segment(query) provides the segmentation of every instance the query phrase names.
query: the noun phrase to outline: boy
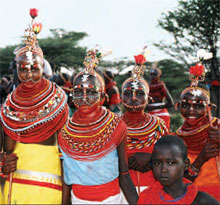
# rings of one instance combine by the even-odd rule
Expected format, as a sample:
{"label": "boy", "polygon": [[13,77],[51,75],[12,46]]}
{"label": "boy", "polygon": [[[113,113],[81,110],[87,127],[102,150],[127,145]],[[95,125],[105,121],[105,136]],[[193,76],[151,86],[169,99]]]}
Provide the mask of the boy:
{"label": "boy", "polygon": [[184,178],[183,179],[184,174],[188,169],[189,164],[189,160],[187,157],[187,148],[183,140],[176,136],[167,135],[157,141],[154,148],[152,155],[152,169],[154,177],[157,181],[148,189],[141,193],[140,198],[139,196],[138,204],[219,204],[217,200],[216,200],[207,193],[198,191],[196,186],[190,181]]}

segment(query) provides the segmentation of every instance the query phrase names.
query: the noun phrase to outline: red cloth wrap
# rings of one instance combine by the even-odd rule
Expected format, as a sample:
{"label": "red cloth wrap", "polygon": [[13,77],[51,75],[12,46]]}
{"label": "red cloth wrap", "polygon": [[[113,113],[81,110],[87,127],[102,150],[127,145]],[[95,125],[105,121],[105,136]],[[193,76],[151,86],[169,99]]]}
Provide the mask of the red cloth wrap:
{"label": "red cloth wrap", "polygon": [[220,191],[220,184],[216,185],[218,184],[209,184],[211,185],[198,186],[198,190],[201,191],[206,192],[212,196],[217,200],[220,201],[220,193],[219,195]]}
{"label": "red cloth wrap", "polygon": [[[135,186],[153,186],[151,185],[155,183],[155,179],[153,175],[152,171],[149,171],[144,173],[132,170],[131,168],[129,171],[129,172],[132,180]],[[139,182],[138,179],[138,173],[139,175]]]}
{"label": "red cloth wrap", "polygon": [[[153,186],[147,189],[142,192],[141,193],[139,197],[138,204],[192,204],[196,197],[198,192],[197,187],[193,184],[190,183],[193,183],[192,182],[186,179],[182,179],[185,184],[190,184],[190,185],[187,186],[187,191],[184,197],[179,200],[175,201],[172,196],[169,195],[163,191],[163,187],[158,181],[153,184]],[[165,200],[162,200],[160,196],[162,195]],[[173,200],[173,202],[167,202],[170,201]]]}
{"label": "red cloth wrap", "polygon": [[112,95],[110,101],[108,103],[109,105],[113,105],[118,104],[121,102],[120,95],[119,93],[116,93]]}
{"label": "red cloth wrap", "polygon": [[[45,79],[41,79],[33,88],[26,88],[22,83],[9,95],[1,109],[2,121],[3,125],[5,124],[13,130],[8,129],[6,126],[3,126],[4,130],[5,133],[14,140],[25,143],[37,143],[42,142],[46,140],[62,127],[66,120],[68,116],[68,108],[64,91],[55,84]],[[14,112],[14,114],[18,120],[14,120],[6,115],[6,113],[11,113]],[[24,131],[12,131],[17,129],[24,129]],[[55,101],[58,104],[52,108]],[[25,129],[29,126],[32,126],[28,129]],[[60,100],[60,102],[57,101],[58,97]],[[48,117],[50,119],[43,120]],[[28,123],[26,119],[30,120]],[[38,123],[37,124],[33,126],[34,123]],[[60,106],[64,104],[64,107]],[[23,116],[25,116],[25,120]]]}
{"label": "red cloth wrap", "polygon": [[166,97],[167,96],[166,87],[163,81],[161,81],[154,83],[150,83],[149,86],[150,89],[149,96],[153,98],[153,99],[155,98],[160,101],[162,101],[164,97]]}
{"label": "red cloth wrap", "polygon": [[108,198],[109,197],[116,195],[120,193],[119,181],[117,177],[116,179],[108,183],[100,185],[89,186],[81,185],[75,185],[77,184],[72,185],[72,190],[75,196],[80,199],[84,200],[93,201],[100,201],[100,202]]}
{"label": "red cloth wrap", "polygon": [[[119,93],[115,93],[110,96],[109,97],[109,102],[106,104],[111,105],[119,104],[121,102],[120,95]],[[114,81],[111,81],[105,88],[107,94],[109,95],[110,90],[115,86],[118,84]]]}

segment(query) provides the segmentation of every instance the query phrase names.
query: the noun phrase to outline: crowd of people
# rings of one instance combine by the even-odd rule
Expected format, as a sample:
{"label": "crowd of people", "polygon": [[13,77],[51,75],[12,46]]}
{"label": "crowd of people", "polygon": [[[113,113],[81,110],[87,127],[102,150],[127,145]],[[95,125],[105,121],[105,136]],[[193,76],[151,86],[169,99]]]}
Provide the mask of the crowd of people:
{"label": "crowd of people", "polygon": [[[170,121],[167,109],[174,104],[171,96],[164,82],[159,80],[162,73],[159,68],[153,67],[150,72],[151,80],[149,84],[143,77],[146,59],[143,54],[135,56],[135,64],[131,76],[123,82],[120,95],[114,76],[109,70],[101,73],[96,70],[103,53],[96,49],[89,50],[84,60],[84,70],[76,74],[73,80],[68,76],[60,74],[49,80],[43,77],[43,69],[45,61],[42,50],[33,36],[36,35],[31,27],[29,31],[32,35],[26,36],[26,44],[17,49],[15,58],[16,70],[19,83],[15,89],[7,90],[10,80],[4,75],[1,85],[7,94],[2,101],[0,116],[0,176],[1,180],[0,203],[11,204],[219,204],[220,181],[219,153],[220,131],[220,119],[211,116],[210,92],[206,86],[199,81],[204,81],[204,68],[200,63],[190,69],[190,76],[191,84],[183,90],[180,96],[180,102],[175,105],[180,111],[184,121],[181,127],[173,133],[169,132]],[[32,19],[36,17],[32,11]]]}

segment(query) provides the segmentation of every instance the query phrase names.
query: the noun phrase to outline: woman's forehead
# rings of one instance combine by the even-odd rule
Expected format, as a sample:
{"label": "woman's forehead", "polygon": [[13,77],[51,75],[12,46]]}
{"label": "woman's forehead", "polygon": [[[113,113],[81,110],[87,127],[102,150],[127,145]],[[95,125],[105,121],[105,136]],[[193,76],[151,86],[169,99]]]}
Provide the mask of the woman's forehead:
{"label": "woman's forehead", "polygon": [[181,98],[181,99],[190,100],[202,101],[200,100],[205,101],[206,99],[203,95],[198,93],[199,94],[194,93],[196,94],[192,94],[191,92],[188,92],[184,94]]}
{"label": "woman's forehead", "polygon": [[[26,54],[22,54],[24,55],[19,56],[16,60],[18,64],[29,64],[30,62],[29,58]],[[39,63],[43,63],[43,59],[39,56],[35,54],[32,54],[31,59],[32,57],[33,62]]]}
{"label": "woman's forehead", "polygon": [[76,78],[74,82],[75,85],[80,85],[84,84],[93,85],[97,85],[95,86],[99,85],[98,80],[97,81],[96,77],[93,76],[88,74],[87,75],[85,74],[83,75],[81,75]]}
{"label": "woman's forehead", "polygon": [[135,89],[137,87],[145,88],[144,84],[142,82],[135,80],[134,81],[130,81],[126,83],[125,82],[124,88],[131,87],[133,89]]}

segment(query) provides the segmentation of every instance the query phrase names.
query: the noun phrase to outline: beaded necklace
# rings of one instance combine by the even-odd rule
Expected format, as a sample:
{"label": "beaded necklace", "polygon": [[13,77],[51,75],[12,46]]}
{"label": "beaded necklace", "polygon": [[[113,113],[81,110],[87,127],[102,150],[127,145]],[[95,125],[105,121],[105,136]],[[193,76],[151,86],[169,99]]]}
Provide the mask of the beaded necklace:
{"label": "beaded necklace", "polygon": [[[28,143],[41,142],[49,138],[55,132],[62,127],[67,118],[68,112],[67,100],[64,92],[56,84],[52,83],[45,79],[41,79],[36,87],[30,89],[31,93],[36,96],[36,100],[30,100],[28,105],[28,100],[30,95],[28,91],[29,89],[25,90],[21,83],[16,90],[10,94],[3,105],[1,109],[1,120],[4,126],[4,130],[8,136],[15,140]],[[38,91],[44,86],[46,86],[43,93]],[[23,92],[18,92],[20,90]],[[50,122],[53,121],[53,123]]]}
{"label": "beaded necklace", "polygon": [[58,136],[60,146],[63,151],[69,156],[74,159],[84,161],[91,161],[102,157],[117,147],[121,141],[125,137],[126,131],[126,127],[123,121],[121,121],[117,115],[108,110],[107,109],[107,114],[103,115],[100,120],[96,121],[96,124],[92,123],[86,127],[87,126],[82,126],[70,120],[66,124],[62,129]]}
{"label": "beaded necklace", "polygon": [[[159,120],[159,118],[154,116],[147,113],[144,113],[144,118],[139,120],[141,121],[139,122],[133,123],[131,119],[130,121],[126,114],[123,115],[122,118],[126,123],[128,127],[127,128],[127,147],[129,150],[133,150],[138,149],[138,150],[151,147],[151,145],[154,145],[159,138],[167,133],[168,133],[167,129],[163,121]],[[140,126],[138,128],[137,124],[138,125]]]}

